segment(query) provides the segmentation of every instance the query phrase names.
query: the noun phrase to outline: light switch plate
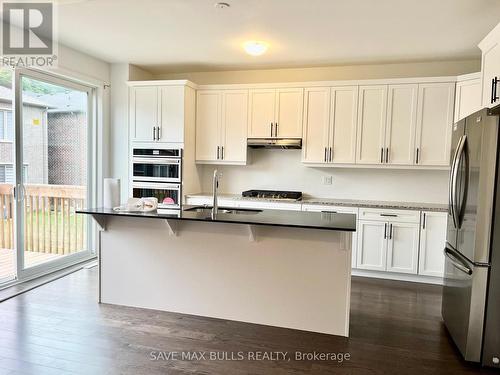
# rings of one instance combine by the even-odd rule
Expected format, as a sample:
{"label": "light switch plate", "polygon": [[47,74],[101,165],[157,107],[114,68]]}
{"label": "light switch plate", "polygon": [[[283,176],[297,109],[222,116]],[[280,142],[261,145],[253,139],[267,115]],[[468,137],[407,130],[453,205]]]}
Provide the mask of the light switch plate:
{"label": "light switch plate", "polygon": [[332,185],[333,181],[333,177],[331,176],[324,176],[323,179],[323,184],[326,185]]}

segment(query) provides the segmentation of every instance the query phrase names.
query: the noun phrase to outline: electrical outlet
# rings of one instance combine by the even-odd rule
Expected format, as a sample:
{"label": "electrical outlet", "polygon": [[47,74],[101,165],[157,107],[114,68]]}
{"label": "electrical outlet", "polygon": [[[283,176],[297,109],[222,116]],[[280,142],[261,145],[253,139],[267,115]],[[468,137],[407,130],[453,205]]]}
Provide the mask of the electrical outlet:
{"label": "electrical outlet", "polygon": [[326,185],[332,185],[333,181],[333,177],[331,176],[324,176],[323,179],[323,184]]}

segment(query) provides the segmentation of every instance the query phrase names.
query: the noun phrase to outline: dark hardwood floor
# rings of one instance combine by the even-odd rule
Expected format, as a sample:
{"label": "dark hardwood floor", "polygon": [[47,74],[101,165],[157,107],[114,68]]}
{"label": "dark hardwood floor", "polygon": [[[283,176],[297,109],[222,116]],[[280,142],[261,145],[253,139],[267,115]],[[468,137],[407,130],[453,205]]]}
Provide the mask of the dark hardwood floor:
{"label": "dark hardwood floor", "polygon": [[[215,319],[108,305],[96,304],[97,284],[97,269],[84,269],[4,302],[0,304],[0,374],[181,374],[185,373],[208,374],[376,374],[461,374],[494,373],[463,362],[454,348],[440,319],[441,287],[370,279],[354,278],[352,285],[351,335],[349,339],[340,337]],[[350,353],[350,359],[342,362],[331,360],[294,360],[295,352]],[[286,360],[249,360],[248,355],[257,357],[257,353],[288,352]],[[238,359],[240,353],[246,360],[202,360],[199,351],[208,356],[212,353]],[[166,358],[172,352],[181,357],[182,353],[198,357],[190,360]]]}

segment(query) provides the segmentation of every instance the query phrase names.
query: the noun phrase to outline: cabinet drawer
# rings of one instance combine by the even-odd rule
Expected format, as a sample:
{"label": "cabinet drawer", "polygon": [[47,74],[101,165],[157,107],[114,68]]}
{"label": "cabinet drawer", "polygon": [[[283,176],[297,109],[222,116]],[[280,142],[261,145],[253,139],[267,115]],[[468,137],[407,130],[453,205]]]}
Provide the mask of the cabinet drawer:
{"label": "cabinet drawer", "polygon": [[420,211],[414,210],[403,210],[385,209],[359,208],[359,220],[373,220],[389,222],[414,223],[420,223]]}
{"label": "cabinet drawer", "polygon": [[240,208],[263,209],[289,210],[297,211],[301,211],[301,203],[286,203],[282,202],[250,201],[245,201],[243,200],[238,203]]}
{"label": "cabinet drawer", "polygon": [[358,214],[358,208],[356,207],[342,206],[338,206],[319,204],[303,204],[302,207],[302,211],[317,212],[343,213]]}

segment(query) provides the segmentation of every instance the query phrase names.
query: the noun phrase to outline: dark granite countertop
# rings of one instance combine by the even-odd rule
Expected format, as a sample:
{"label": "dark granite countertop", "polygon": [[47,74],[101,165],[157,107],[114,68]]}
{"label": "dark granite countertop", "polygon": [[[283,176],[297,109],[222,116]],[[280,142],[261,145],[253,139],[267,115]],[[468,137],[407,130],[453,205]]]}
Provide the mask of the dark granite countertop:
{"label": "dark granite countertop", "polygon": [[339,213],[332,214],[326,213],[295,211],[273,210],[268,210],[226,209],[234,212],[224,212],[224,207],[219,207],[219,212],[215,218],[211,218],[211,211],[207,209],[199,211],[189,209],[197,206],[184,206],[182,211],[176,210],[160,210],[152,212],[143,213],[139,212],[125,212],[102,208],[93,208],[77,210],[77,213],[93,215],[161,219],[185,220],[211,222],[232,223],[237,224],[260,225],[292,227],[327,230],[346,231],[356,231],[356,215]]}

